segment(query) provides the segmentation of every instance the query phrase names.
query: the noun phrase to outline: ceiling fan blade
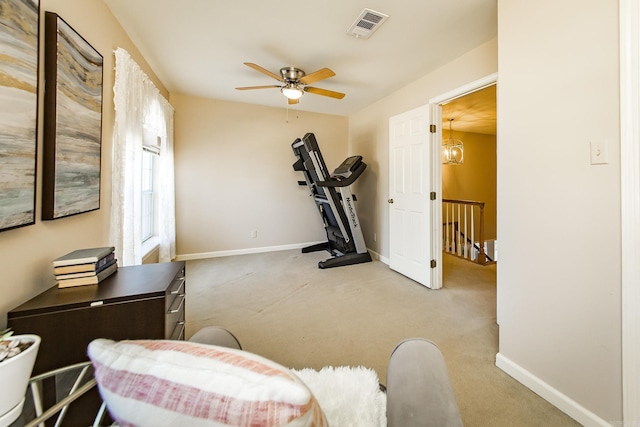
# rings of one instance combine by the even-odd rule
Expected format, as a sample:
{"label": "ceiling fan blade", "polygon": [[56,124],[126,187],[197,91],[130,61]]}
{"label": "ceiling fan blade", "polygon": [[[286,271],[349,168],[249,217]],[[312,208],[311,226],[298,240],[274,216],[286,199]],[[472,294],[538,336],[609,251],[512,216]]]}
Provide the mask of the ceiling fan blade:
{"label": "ceiling fan blade", "polygon": [[305,84],[309,84],[331,77],[335,76],[335,74],[331,69],[327,68],[323,68],[300,78],[300,83]]}
{"label": "ceiling fan blade", "polygon": [[345,94],[343,93],[333,91],[319,88],[311,87],[305,87],[303,91],[319,95],[340,99],[344,98]]}
{"label": "ceiling fan blade", "polygon": [[258,65],[253,63],[245,62],[244,64],[249,67],[254,69],[255,70],[267,75],[279,81],[283,81],[282,77]]}
{"label": "ceiling fan blade", "polygon": [[260,89],[275,88],[279,88],[282,86],[276,85],[266,85],[262,86],[258,86],[242,87],[238,87],[235,89],[240,90],[247,90]]}
{"label": "ceiling fan blade", "polygon": [[294,105],[299,103],[299,99],[289,99],[288,97],[288,104],[290,105]]}

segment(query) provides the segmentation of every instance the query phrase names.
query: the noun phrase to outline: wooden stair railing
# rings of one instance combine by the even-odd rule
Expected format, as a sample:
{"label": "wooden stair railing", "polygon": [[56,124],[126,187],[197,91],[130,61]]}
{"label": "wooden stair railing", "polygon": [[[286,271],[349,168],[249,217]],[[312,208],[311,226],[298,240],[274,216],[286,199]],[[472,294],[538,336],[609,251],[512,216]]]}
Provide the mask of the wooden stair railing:
{"label": "wooden stair railing", "polygon": [[[477,263],[483,266],[494,261],[485,253],[484,244],[484,208],[485,202],[447,199],[442,199],[444,220],[443,227],[443,251]],[[476,211],[478,211],[478,221],[476,222]],[[477,239],[476,236],[476,223],[478,224],[477,229]]]}

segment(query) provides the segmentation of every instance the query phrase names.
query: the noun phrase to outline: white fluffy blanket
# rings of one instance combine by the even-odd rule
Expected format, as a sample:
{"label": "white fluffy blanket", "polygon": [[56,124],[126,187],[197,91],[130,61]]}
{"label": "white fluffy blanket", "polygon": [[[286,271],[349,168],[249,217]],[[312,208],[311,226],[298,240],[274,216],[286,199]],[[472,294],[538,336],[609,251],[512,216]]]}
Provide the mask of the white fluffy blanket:
{"label": "white fluffy blanket", "polygon": [[318,371],[310,369],[293,370],[296,375],[307,385],[316,398],[325,415],[330,426],[343,427],[386,427],[386,394],[379,389],[379,380],[375,371],[371,369],[362,367],[326,367]]}

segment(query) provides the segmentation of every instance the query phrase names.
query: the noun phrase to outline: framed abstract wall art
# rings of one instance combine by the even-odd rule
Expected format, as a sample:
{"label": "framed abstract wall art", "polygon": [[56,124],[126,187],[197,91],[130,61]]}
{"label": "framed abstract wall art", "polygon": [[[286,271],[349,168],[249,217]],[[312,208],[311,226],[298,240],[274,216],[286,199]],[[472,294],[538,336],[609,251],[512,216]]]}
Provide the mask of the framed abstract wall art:
{"label": "framed abstract wall art", "polygon": [[0,74],[0,231],[35,224],[37,124],[38,120],[38,59],[39,0],[0,0]]}
{"label": "framed abstract wall art", "polygon": [[42,220],[51,220],[99,209],[100,205],[103,58],[96,50],[57,14],[45,12],[45,76]]}

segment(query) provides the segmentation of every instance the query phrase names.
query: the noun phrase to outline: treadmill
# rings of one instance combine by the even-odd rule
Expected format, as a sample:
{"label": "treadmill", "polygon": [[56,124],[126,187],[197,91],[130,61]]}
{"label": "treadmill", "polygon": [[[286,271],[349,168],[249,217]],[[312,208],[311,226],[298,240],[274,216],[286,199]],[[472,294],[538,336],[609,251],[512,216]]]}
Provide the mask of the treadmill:
{"label": "treadmill", "polygon": [[307,185],[317,207],[326,231],[327,241],[322,243],[303,248],[303,253],[325,250],[330,253],[332,257],[317,264],[322,269],[367,262],[372,260],[365,244],[355,206],[356,197],[352,192],[350,187],[359,177],[366,168],[366,164],[362,160],[362,156],[352,156],[345,159],[339,167],[329,174],[316,139],[314,133],[307,133],[302,139],[298,138],[292,143],[292,148],[298,160],[293,164],[294,170],[302,172],[306,181],[298,181],[298,185]]}

